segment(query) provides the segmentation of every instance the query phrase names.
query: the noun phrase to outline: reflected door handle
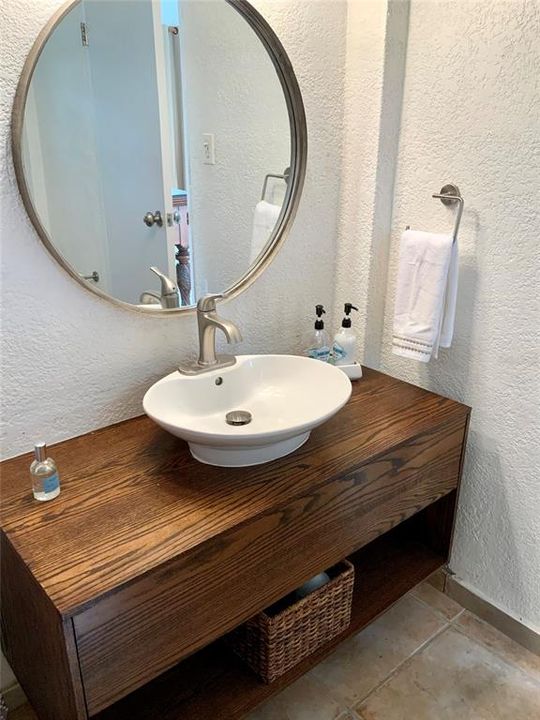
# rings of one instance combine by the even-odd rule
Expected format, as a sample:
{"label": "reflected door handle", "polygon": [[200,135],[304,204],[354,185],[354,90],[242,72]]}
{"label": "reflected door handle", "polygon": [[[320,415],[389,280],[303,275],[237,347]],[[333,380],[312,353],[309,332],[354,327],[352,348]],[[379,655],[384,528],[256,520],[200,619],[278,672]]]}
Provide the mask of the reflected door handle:
{"label": "reflected door handle", "polygon": [[160,211],[158,209],[153,213],[149,211],[144,215],[143,220],[144,224],[151,228],[154,224],[161,228],[163,224],[163,219]]}

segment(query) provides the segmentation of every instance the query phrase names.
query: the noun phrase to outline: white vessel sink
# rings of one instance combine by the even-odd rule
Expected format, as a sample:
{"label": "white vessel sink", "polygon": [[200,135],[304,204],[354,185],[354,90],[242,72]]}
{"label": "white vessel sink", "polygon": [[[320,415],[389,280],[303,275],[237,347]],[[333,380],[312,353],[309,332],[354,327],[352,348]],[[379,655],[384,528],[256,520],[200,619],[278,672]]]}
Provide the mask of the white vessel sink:
{"label": "white vessel sink", "polygon": [[[188,442],[192,455],[201,462],[220,466],[237,467],[261,464],[291,453],[307,441],[312,429],[326,421],[345,405],[351,394],[351,382],[341,370],[319,361],[303,357],[283,355],[239,355],[235,365],[191,377],[175,371],[154,384],[143,397],[144,412],[164,429]],[[227,413],[239,411],[249,414],[238,419],[250,419],[247,424],[231,425],[227,420]]]}

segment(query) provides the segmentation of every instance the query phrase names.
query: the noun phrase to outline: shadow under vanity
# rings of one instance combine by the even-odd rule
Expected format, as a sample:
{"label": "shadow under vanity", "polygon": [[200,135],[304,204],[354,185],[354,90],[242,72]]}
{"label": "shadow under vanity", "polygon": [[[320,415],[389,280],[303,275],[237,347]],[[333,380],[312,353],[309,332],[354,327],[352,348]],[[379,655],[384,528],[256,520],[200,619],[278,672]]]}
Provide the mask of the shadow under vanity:
{"label": "shadow under vanity", "polygon": [[[3,490],[2,525],[2,588],[3,642],[6,654],[38,716],[44,720],[77,720],[88,717],[175,720],[239,718],[311,668],[347,636],[356,632],[448,560],[470,409],[465,406],[367,368],[344,410],[313,432],[309,441],[295,453],[268,464],[240,469],[205,466],[191,458],[187,444],[162,430],[144,416],[55,445],[53,454],[62,472],[62,494],[52,503],[33,502],[28,479],[29,454],[2,463]],[[351,625],[342,635],[270,685],[265,685],[228,650],[221,637],[313,576],[346,557],[355,565],[355,587]]]}

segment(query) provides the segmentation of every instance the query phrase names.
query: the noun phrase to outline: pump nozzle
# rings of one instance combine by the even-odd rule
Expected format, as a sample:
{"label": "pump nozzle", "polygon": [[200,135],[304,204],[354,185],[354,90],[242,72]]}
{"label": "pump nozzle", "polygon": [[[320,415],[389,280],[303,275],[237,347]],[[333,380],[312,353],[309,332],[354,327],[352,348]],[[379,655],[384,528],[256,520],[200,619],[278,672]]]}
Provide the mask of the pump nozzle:
{"label": "pump nozzle", "polygon": [[326,313],[322,304],[318,304],[314,307],[316,308],[316,312],[317,318],[314,326],[316,330],[320,330],[324,329],[324,321],[320,318],[322,318],[322,315]]}
{"label": "pump nozzle", "polygon": [[345,317],[343,318],[342,325],[343,328],[351,328],[351,319],[349,316],[352,310],[358,311],[358,308],[350,303],[345,303],[344,306]]}

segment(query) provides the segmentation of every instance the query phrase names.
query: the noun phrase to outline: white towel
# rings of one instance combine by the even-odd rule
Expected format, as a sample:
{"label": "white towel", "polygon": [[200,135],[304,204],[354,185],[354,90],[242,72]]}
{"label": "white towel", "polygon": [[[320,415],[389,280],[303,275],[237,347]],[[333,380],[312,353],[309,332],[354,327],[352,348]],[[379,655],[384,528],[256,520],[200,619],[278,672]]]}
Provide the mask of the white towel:
{"label": "white towel", "polygon": [[250,264],[253,263],[267,243],[279,217],[281,210],[281,206],[270,203],[264,200],[260,200],[257,204],[254,211],[252,235],[250,254]]}
{"label": "white towel", "polygon": [[457,243],[450,235],[407,230],[401,236],[393,332],[393,353],[405,357],[428,363],[431,357],[438,358],[438,347],[450,347],[453,335],[458,281],[458,252]]}

